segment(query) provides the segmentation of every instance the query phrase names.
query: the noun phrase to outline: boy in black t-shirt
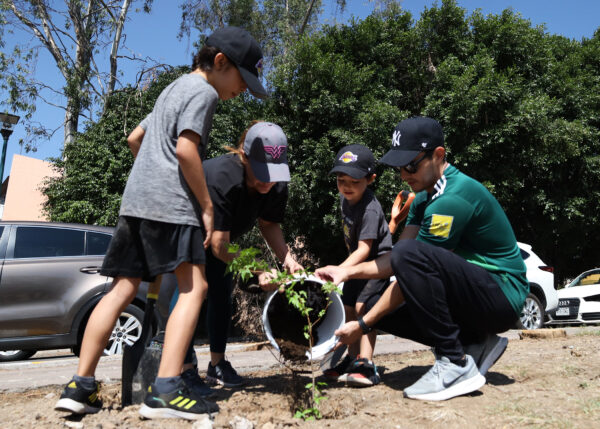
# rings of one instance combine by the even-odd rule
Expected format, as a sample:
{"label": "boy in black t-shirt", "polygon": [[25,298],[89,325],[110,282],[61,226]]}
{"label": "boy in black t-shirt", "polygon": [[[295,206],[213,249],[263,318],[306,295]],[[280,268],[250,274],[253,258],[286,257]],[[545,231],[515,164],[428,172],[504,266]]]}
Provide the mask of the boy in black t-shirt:
{"label": "boy in black t-shirt", "polygon": [[[337,153],[333,169],[329,173],[337,173],[337,185],[340,195],[344,239],[350,254],[340,266],[352,266],[365,261],[373,260],[382,254],[391,251],[392,241],[387,222],[380,204],[373,193],[368,187],[375,179],[374,169],[375,161],[372,153],[367,147],[355,144],[343,148]],[[326,378],[344,382],[350,386],[362,387],[379,384],[380,378],[372,359],[376,338],[376,332],[368,332],[357,342],[349,346],[348,353],[341,363],[325,371]],[[344,283],[342,299],[345,309],[347,321],[355,320],[365,312],[364,304],[369,297],[385,289],[390,281],[386,279],[352,280]]]}

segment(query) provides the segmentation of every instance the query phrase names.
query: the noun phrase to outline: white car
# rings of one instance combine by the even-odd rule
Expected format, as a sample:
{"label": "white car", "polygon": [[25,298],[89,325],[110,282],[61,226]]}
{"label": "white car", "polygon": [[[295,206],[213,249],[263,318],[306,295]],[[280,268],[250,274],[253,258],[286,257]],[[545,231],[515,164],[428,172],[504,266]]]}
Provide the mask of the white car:
{"label": "white car", "polygon": [[568,284],[565,288],[558,291],[559,304],[557,309],[549,314],[550,324],[577,324],[600,323],[600,268],[596,268],[591,270],[585,271]]}
{"label": "white car", "polygon": [[538,329],[544,326],[545,316],[550,314],[558,306],[558,296],[554,286],[554,280],[553,267],[547,266],[532,250],[530,245],[518,242],[521,253],[527,269],[526,275],[530,285],[530,292],[526,299],[520,319],[518,328],[525,329]]}

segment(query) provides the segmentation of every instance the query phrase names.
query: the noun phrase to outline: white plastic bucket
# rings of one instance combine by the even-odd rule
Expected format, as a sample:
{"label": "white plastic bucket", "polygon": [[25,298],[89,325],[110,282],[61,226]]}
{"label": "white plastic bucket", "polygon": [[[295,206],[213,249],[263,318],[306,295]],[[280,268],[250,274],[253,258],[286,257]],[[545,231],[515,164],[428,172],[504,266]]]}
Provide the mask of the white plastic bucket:
{"label": "white plastic bucket", "polygon": [[[328,307],[323,319],[316,330],[319,339],[318,343],[313,346],[311,351],[306,352],[307,358],[315,360],[320,359],[333,348],[339,338],[333,333],[345,323],[345,313],[343,304],[340,295],[335,291],[330,294],[331,303]],[[268,318],[268,308],[273,298],[279,291],[274,291],[267,299],[264,307],[262,317],[264,330],[267,337],[274,348],[279,352],[279,348],[272,334],[271,327]],[[322,285],[326,282],[314,276],[304,276],[305,279]]]}

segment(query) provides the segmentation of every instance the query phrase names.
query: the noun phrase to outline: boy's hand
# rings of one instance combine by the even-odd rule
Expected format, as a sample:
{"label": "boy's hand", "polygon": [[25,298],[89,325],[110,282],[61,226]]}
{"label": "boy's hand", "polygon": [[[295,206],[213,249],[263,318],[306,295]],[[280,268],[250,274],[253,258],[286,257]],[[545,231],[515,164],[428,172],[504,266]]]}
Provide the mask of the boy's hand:
{"label": "boy's hand", "polygon": [[202,219],[205,230],[205,238],[203,243],[206,250],[210,245],[213,232],[214,224],[214,217],[213,206],[211,205],[202,209]]}
{"label": "boy's hand", "polygon": [[284,268],[288,273],[293,274],[298,271],[301,271],[305,269],[293,258],[293,257],[289,251],[286,255],[283,265]]}
{"label": "boy's hand", "polygon": [[263,291],[272,291],[278,289],[280,285],[273,282],[277,275],[277,271],[273,269],[269,273],[269,271],[262,272],[258,277],[259,286],[261,287]]}
{"label": "boy's hand", "polygon": [[315,271],[315,276],[321,279],[321,280],[330,281],[337,285],[349,279],[348,273],[345,267],[337,266],[330,265],[325,267],[320,268]]}

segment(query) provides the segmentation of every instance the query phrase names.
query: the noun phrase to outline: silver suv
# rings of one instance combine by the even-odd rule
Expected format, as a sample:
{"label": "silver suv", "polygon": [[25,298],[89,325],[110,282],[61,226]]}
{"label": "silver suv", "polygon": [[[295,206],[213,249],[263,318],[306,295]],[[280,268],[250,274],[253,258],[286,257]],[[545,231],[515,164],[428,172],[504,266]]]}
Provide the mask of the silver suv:
{"label": "silver suv", "polygon": [[[37,222],[0,222],[0,361],[25,359],[31,356],[38,350],[48,349],[71,348],[78,354],[83,334],[89,315],[101,297],[108,292],[112,279],[98,273],[114,228],[73,224]],[[140,336],[145,304],[146,283],[142,283],[136,299],[122,313],[111,335],[105,354],[121,354],[124,343],[131,344]]]}

